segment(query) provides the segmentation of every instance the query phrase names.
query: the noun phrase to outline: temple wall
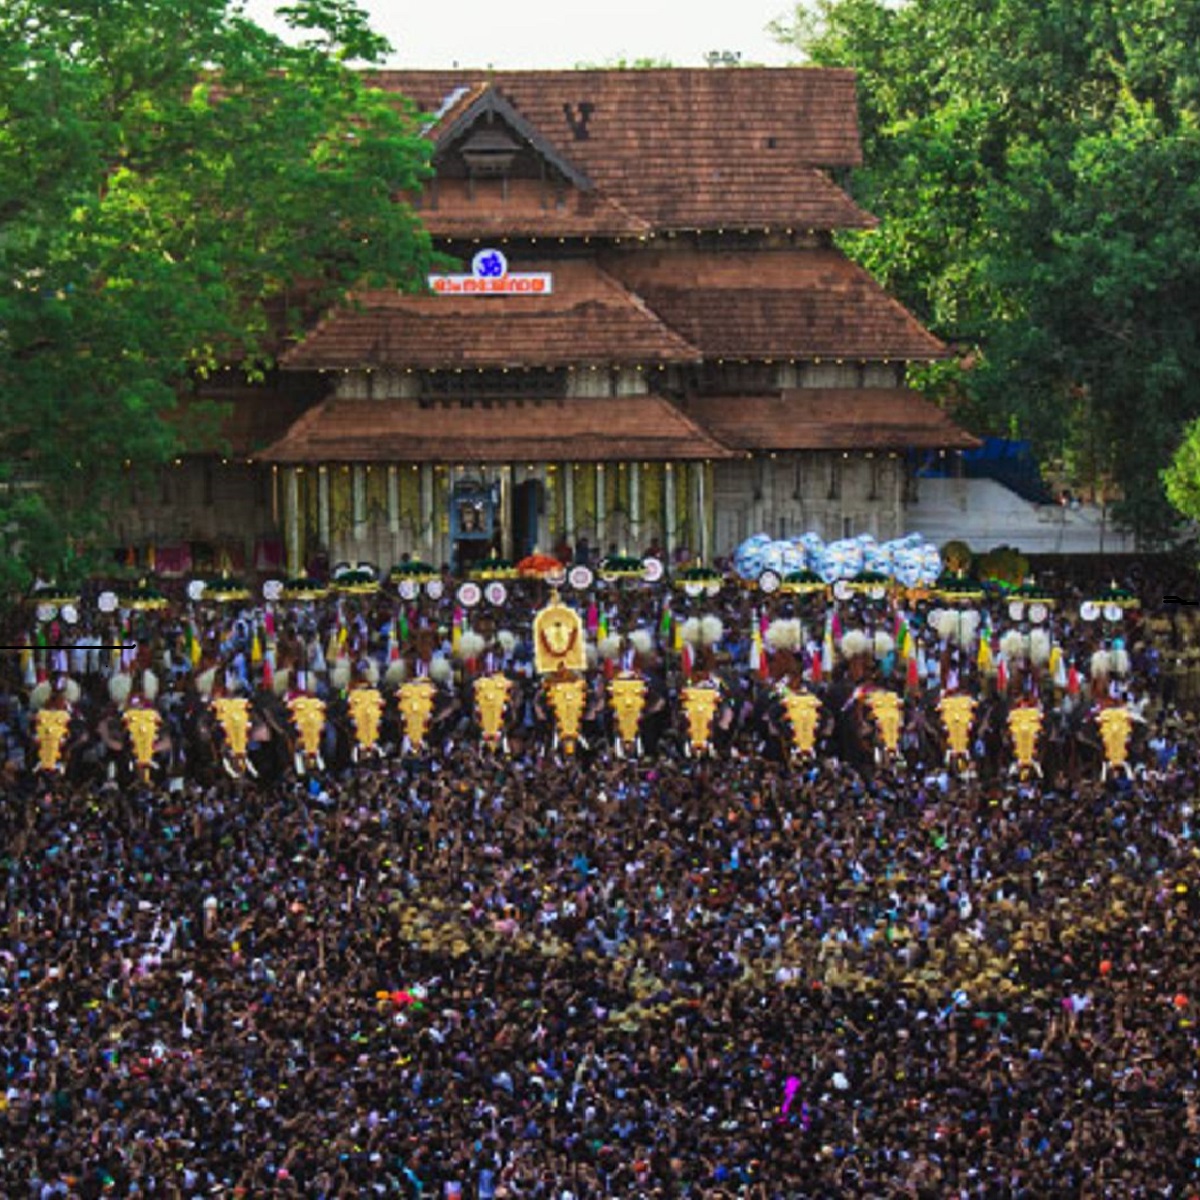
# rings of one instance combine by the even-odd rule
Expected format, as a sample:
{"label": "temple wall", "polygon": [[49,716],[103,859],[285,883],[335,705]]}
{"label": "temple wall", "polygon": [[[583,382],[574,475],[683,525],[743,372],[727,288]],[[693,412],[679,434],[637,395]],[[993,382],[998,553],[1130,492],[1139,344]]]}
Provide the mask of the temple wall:
{"label": "temple wall", "polygon": [[903,460],[886,454],[867,455],[837,452],[814,452],[798,454],[757,455],[753,459],[714,463],[714,554],[726,556],[746,537],[762,531],[777,537],[792,537],[812,530],[827,540],[868,533],[882,541],[898,536],[903,526],[902,496]]}

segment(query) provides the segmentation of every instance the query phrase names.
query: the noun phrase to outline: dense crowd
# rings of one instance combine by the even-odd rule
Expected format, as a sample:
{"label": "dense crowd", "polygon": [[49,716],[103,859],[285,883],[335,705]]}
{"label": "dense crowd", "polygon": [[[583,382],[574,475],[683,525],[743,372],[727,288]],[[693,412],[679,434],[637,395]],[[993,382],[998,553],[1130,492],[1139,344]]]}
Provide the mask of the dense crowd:
{"label": "dense crowd", "polygon": [[[15,1197],[215,1196],[543,1198],[640,1197],[1176,1197],[1200,1194],[1200,1111],[1197,1107],[1200,864],[1195,834],[1200,745],[1193,717],[1168,696],[1148,636],[1122,693],[1140,706],[1132,771],[1100,780],[1100,754],[1081,717],[1099,698],[1048,693],[1050,741],[1057,712],[1074,708],[1082,753],[1052,753],[1042,777],[1010,773],[999,741],[979,740],[972,774],[944,769],[930,695],[910,698],[904,755],[881,762],[843,726],[843,671],[820,684],[828,715],[816,759],[791,758],[767,682],[747,672],[745,646],[715,661],[728,690],[714,757],[683,754],[672,709],[680,680],[664,666],[651,696],[659,727],[639,756],[620,758],[606,739],[598,688],[593,735],[572,757],[554,749],[536,687],[513,662],[519,697],[508,754],[481,749],[465,699],[448,683],[428,752],[402,754],[391,730],[388,755],[357,766],[335,752],[324,770],[298,777],[287,763],[255,782],[169,762],[152,782],[108,781],[105,766],[64,778],[35,775],[21,757],[30,719],[18,685],[6,699],[7,780],[0,806],[2,888],[0,1194]],[[198,703],[186,676],[162,694],[166,720]],[[104,718],[104,690],[85,686],[78,702],[91,723]]]}

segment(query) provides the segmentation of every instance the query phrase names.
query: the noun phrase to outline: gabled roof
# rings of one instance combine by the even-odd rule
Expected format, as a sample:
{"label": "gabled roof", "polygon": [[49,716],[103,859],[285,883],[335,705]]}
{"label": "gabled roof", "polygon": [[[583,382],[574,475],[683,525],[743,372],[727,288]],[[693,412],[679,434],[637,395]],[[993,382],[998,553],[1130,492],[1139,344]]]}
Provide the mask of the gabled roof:
{"label": "gabled roof", "polygon": [[966,449],[979,446],[979,440],[957,426],[945,412],[916,392],[905,388],[819,389],[791,389],[778,394],[759,396],[708,396],[689,400],[685,409],[699,424],[722,442],[740,451]]}
{"label": "gabled roof", "polygon": [[664,398],[653,394],[632,396],[511,402],[486,407],[478,403],[467,409],[455,403],[424,406],[413,400],[367,400],[331,398],[302,416],[284,437],[257,456],[262,461],[281,463],[345,462],[460,463],[505,462],[674,460],[719,459],[737,456]]}
{"label": "gabled roof", "polygon": [[510,272],[551,272],[554,292],[547,295],[415,295],[378,291],[367,292],[324,316],[303,341],[281,357],[284,369],[448,368],[644,364],[699,361],[699,353],[591,259],[510,262]]}
{"label": "gabled roof", "polygon": [[489,82],[467,91],[466,95],[429,128],[429,134],[435,141],[434,162],[450,147],[481,122],[499,119],[510,128],[577,188],[584,192],[592,190],[591,181],[532,124],[516,110],[495,85]]}
{"label": "gabled roof", "polygon": [[832,358],[925,361],[946,357],[948,350],[864,271],[835,249],[762,250],[739,252],[710,252],[682,248],[607,254],[602,260],[606,269],[633,291],[677,333],[699,349],[706,359],[730,358],[756,360]]}
{"label": "gabled roof", "polygon": [[548,156],[551,150],[586,177],[597,190],[658,231],[752,227],[829,229],[867,227],[874,223],[826,174],[861,163],[854,75],[852,71],[812,68],[671,69],[647,70],[543,71],[386,71],[373,78],[381,87],[406,95],[432,116],[429,132],[439,144],[482,104],[503,105],[506,118],[515,113]]}

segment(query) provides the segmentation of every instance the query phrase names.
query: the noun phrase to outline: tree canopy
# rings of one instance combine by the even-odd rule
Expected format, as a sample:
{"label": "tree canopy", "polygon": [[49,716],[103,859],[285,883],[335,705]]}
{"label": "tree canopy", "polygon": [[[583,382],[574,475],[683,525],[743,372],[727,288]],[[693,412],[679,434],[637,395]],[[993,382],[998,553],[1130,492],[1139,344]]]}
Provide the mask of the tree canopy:
{"label": "tree canopy", "polygon": [[939,334],[960,348],[970,368],[939,380],[967,401],[961,414],[977,432],[1030,438],[1043,461],[1058,462],[1074,483],[1117,497],[1116,514],[1146,539],[1167,537],[1172,521],[1160,477],[1188,421],[1200,415],[1200,132],[1200,5],[1168,5],[1156,0],[1051,0],[1035,6],[1011,0],[819,0],[776,28],[816,63],[857,68],[866,166],[856,181],[856,194],[882,221],[877,233],[848,235],[846,247]]}
{"label": "tree canopy", "polygon": [[202,429],[171,417],[178,397],[215,367],[233,362],[252,374],[268,368],[280,329],[359,282],[412,288],[424,281],[431,244],[403,197],[419,188],[430,166],[415,114],[373,87],[361,68],[388,52],[353,0],[301,0],[281,10],[295,34],[290,45],[244,18],[231,0],[8,0],[0,16],[0,592],[25,584],[33,573],[60,574],[102,534],[104,502],[120,489],[126,472],[147,469],[184,450]]}

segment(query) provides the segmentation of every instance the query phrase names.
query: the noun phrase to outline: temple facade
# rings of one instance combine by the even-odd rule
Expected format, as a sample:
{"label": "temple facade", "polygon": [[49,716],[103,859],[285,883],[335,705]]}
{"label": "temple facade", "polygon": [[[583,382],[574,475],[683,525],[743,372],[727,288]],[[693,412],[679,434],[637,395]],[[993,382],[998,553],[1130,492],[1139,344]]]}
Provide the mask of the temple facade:
{"label": "temple facade", "polygon": [[[236,444],[225,460],[180,465],[180,502],[137,511],[124,535],[130,544],[185,540],[189,528],[259,568],[299,574],[329,561],[370,562],[385,570],[406,555],[463,569],[482,557],[518,558],[536,548],[656,553],[711,562],[752,532],[899,535],[913,454],[964,449],[976,441],[905,383],[908,365],[942,358],[946,348],[833,244],[836,231],[871,227],[842,184],[860,158],[853,74],[836,69],[385,72],[380,83],[417,104],[433,147],[434,176],[416,203],[424,224],[452,265],[420,294],[366,290],[324,316],[282,355],[278,376],[266,388],[230,388]],[[210,524],[187,515],[199,502]]]}

